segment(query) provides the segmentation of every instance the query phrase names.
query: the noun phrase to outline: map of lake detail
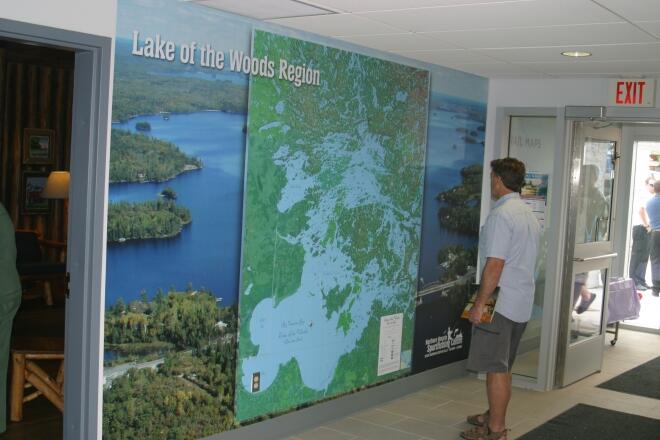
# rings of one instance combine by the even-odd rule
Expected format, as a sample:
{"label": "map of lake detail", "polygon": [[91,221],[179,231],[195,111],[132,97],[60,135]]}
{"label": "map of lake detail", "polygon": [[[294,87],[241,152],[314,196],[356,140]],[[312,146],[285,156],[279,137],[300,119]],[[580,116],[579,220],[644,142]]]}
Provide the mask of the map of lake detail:
{"label": "map of lake detail", "polygon": [[[430,76],[428,71],[338,49],[260,31],[253,32],[253,58],[274,60],[275,68],[273,77],[251,76],[250,83],[239,315],[239,351],[237,361],[235,410],[237,419],[242,421],[295,408],[398,377],[409,372],[418,270]],[[319,83],[300,84],[280,76],[279,60],[320,72]]]}

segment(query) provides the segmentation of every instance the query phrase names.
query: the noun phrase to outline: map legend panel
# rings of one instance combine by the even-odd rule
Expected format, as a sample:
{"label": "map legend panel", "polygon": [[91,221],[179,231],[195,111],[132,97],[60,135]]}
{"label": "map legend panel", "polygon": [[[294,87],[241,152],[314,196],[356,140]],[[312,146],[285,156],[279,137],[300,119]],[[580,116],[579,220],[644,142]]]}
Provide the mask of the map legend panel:
{"label": "map legend panel", "polygon": [[380,376],[397,371],[401,369],[401,344],[403,328],[403,313],[381,317],[380,324],[379,352],[378,363],[378,376]]}

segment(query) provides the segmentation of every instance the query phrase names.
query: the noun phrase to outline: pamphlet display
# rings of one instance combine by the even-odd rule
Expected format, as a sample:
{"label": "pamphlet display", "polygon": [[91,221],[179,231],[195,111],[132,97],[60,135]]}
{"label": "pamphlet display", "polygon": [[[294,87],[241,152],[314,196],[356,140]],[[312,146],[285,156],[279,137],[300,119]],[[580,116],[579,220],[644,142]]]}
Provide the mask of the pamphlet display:
{"label": "pamphlet display", "polygon": [[524,203],[529,206],[541,226],[541,231],[545,228],[547,205],[549,175],[536,172],[527,172],[525,176],[525,183],[521,192],[521,198]]}

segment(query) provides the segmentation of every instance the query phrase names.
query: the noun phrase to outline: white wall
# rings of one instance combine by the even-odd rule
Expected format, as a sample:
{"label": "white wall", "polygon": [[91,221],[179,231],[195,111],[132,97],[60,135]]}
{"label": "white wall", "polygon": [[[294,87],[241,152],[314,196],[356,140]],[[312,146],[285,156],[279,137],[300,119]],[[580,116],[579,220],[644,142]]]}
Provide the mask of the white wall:
{"label": "white wall", "polygon": [[115,36],[116,20],[116,6],[117,0],[0,0],[0,18],[24,22],[107,37]]}
{"label": "white wall", "polygon": [[[495,152],[499,154],[501,145],[496,145],[494,137],[495,130],[496,112],[497,107],[547,107],[584,106],[608,106],[608,87],[610,79],[606,78],[584,78],[580,79],[491,79],[489,84],[488,115],[486,137],[486,151],[487,159],[490,159]],[[660,108],[660,77],[656,82],[656,108]]]}

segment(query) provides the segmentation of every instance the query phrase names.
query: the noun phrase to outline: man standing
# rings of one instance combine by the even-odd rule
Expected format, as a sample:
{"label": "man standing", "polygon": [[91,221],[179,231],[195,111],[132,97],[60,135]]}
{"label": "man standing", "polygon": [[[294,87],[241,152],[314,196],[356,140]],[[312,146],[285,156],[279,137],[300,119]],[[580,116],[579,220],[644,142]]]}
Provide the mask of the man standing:
{"label": "man standing", "polygon": [[[637,290],[646,290],[650,288],[646,282],[646,277],[647,265],[649,258],[649,246],[650,234],[648,233],[649,227],[649,221],[645,206],[647,201],[654,197],[654,184],[655,180],[652,176],[645,178],[644,186],[649,195],[647,199],[643,201],[642,206],[638,208],[639,218],[632,228],[632,247],[629,268],[629,276],[634,280]],[[635,199],[642,198],[637,196]]]}
{"label": "man standing", "polygon": [[4,207],[0,203],[0,434],[6,430],[6,392],[8,361],[12,328],[12,322],[21,300],[21,287],[19,278],[16,268],[16,258],[15,231],[8,214]]}
{"label": "man standing", "polygon": [[[472,338],[468,360],[468,369],[487,373],[487,393],[489,408],[485,413],[467,417],[467,421],[477,427],[462,432],[461,437],[470,440],[505,440],[507,431],[505,427],[506,412],[511,393],[511,370],[519,343],[532,311],[535,287],[534,272],[540,236],[540,226],[531,210],[520,198],[520,192],[524,183],[525,165],[515,158],[494,159],[491,163],[491,195],[495,203],[480,234],[480,266],[482,271],[477,299],[468,319],[473,323]],[[484,324],[479,323],[485,304],[499,285],[499,293],[492,322]]]}
{"label": "man standing", "polygon": [[654,195],[647,203],[645,209],[645,213],[642,217],[645,225],[651,233],[650,244],[650,253],[652,276],[652,293],[655,297],[660,295],[660,180],[654,182]]}

